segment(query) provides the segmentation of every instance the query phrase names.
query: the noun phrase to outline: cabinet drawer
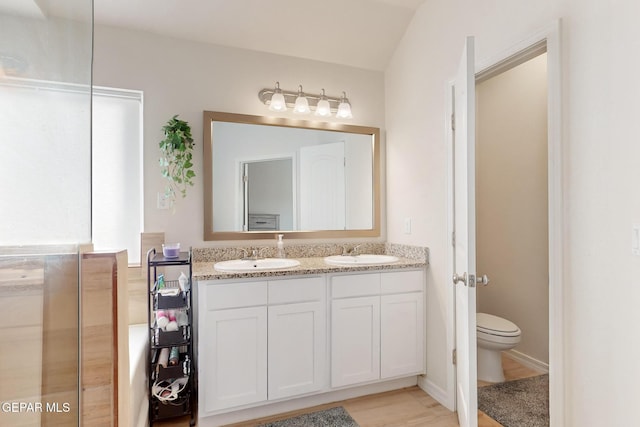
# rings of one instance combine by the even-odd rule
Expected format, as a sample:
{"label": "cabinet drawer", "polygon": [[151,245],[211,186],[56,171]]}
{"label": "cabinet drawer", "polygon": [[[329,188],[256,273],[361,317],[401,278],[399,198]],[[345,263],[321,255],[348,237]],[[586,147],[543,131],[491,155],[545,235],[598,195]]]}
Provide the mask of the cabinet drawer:
{"label": "cabinet drawer", "polygon": [[331,278],[331,292],[332,298],[340,298],[373,295],[378,295],[380,292],[380,273],[374,273],[372,274],[359,274],[353,275],[335,276]]}
{"label": "cabinet drawer", "polygon": [[400,293],[423,291],[424,289],[424,276],[423,271],[393,271],[395,272],[381,273],[381,294]]}
{"label": "cabinet drawer", "polygon": [[312,278],[302,278],[288,279],[273,281],[269,281],[268,286],[268,300],[269,304],[281,304],[297,302],[323,301],[325,294],[324,278],[320,277],[314,277]]}
{"label": "cabinet drawer", "polygon": [[279,230],[279,214],[248,214],[248,231],[257,230]]}
{"label": "cabinet drawer", "polygon": [[267,304],[267,282],[260,281],[258,282],[235,283],[216,285],[208,285],[206,291],[206,310],[213,310],[257,306]]}

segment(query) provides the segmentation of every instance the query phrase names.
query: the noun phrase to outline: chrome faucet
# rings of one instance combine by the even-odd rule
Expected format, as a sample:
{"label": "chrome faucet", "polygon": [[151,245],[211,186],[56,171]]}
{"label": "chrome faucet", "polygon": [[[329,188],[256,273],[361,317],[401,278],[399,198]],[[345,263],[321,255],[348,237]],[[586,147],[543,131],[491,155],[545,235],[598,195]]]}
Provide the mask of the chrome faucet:
{"label": "chrome faucet", "polygon": [[353,256],[358,254],[358,251],[359,247],[363,244],[359,244],[347,250],[347,246],[343,246],[343,249],[342,256]]}
{"label": "chrome faucet", "polygon": [[257,249],[251,249],[251,254],[249,257],[248,252],[246,249],[243,249],[245,256],[241,259],[246,260],[254,260],[252,261],[258,260],[260,259],[259,252],[259,250]]}

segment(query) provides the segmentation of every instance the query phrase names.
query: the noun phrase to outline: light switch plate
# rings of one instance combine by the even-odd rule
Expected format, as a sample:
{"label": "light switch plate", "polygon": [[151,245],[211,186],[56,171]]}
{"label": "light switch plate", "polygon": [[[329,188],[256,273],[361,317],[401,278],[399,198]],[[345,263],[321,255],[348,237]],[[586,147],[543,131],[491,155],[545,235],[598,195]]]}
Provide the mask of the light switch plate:
{"label": "light switch plate", "polygon": [[169,209],[169,201],[166,195],[162,192],[158,192],[157,195],[157,209],[164,210]]}
{"label": "light switch plate", "polygon": [[640,223],[634,223],[636,224],[632,224],[632,254],[638,256],[640,256]]}
{"label": "light switch plate", "polygon": [[411,218],[405,218],[404,221],[404,233],[407,234],[411,234]]}

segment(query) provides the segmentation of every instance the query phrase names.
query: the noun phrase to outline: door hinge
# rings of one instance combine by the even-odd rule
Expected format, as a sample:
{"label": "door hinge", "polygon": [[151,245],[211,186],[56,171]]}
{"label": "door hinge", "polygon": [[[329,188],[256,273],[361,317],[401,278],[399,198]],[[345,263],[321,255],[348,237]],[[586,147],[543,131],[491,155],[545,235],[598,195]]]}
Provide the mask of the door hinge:
{"label": "door hinge", "polygon": [[451,128],[454,132],[455,130],[455,113],[452,113],[451,116]]}
{"label": "door hinge", "polygon": [[452,361],[453,365],[456,365],[457,363],[457,349],[453,349],[452,354]]}
{"label": "door hinge", "polygon": [[451,234],[451,240],[452,246],[454,246],[455,248],[456,242],[456,235],[454,230]]}

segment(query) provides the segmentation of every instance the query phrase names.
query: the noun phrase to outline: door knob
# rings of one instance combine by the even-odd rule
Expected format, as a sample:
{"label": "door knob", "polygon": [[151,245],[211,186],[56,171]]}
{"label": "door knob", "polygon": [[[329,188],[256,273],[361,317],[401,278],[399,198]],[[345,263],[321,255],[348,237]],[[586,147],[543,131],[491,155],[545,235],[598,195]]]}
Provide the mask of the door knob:
{"label": "door knob", "polygon": [[489,284],[489,278],[485,275],[479,276],[481,275],[477,275],[476,278],[476,284],[485,286]]}
{"label": "door knob", "polygon": [[465,286],[474,287],[477,285],[482,285],[484,286],[488,285],[489,281],[488,277],[485,275],[479,276],[481,275],[469,275],[468,276],[466,272],[459,276],[456,272],[453,276],[453,283],[456,284],[462,282]]}
{"label": "door knob", "polygon": [[466,287],[467,283],[467,274],[466,272],[461,275],[459,275],[456,273],[453,274],[453,283],[456,284],[460,282],[464,283]]}

